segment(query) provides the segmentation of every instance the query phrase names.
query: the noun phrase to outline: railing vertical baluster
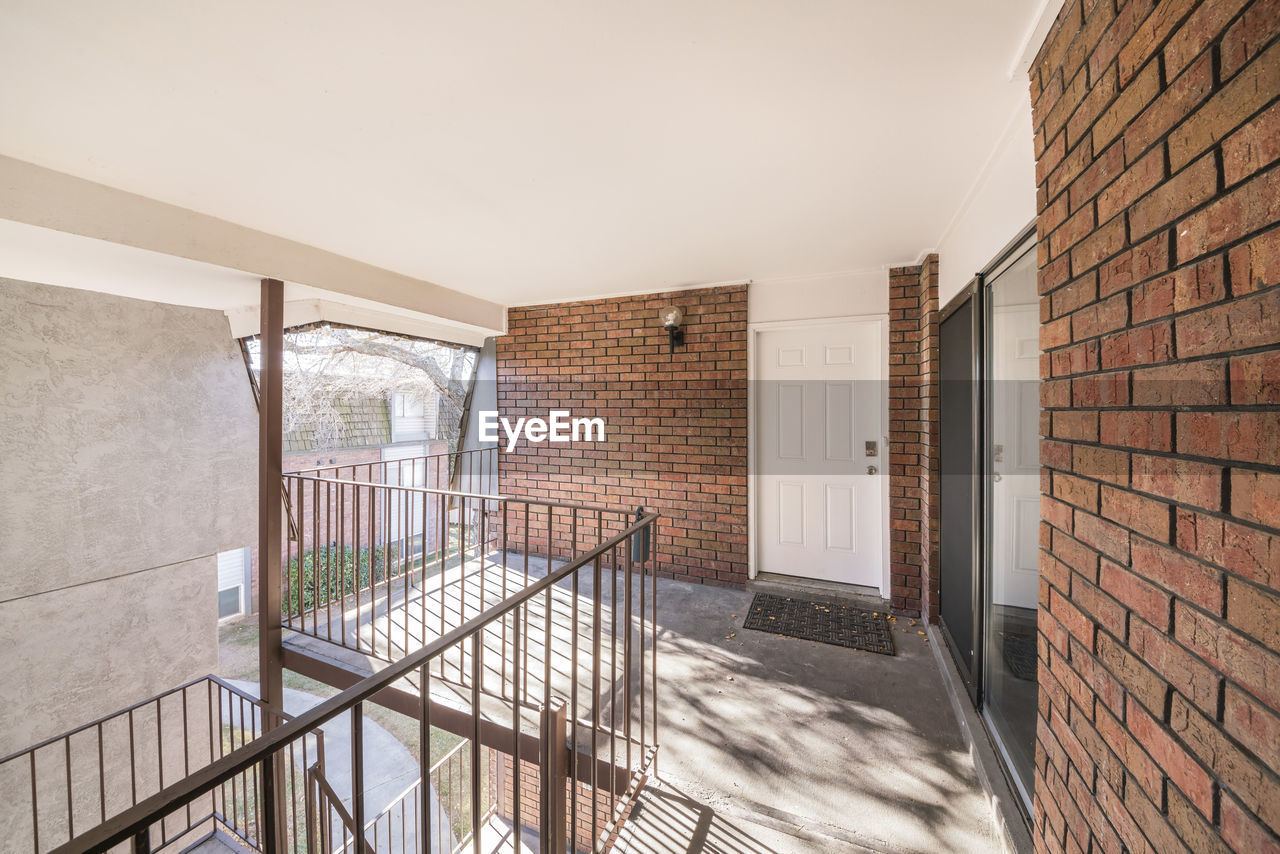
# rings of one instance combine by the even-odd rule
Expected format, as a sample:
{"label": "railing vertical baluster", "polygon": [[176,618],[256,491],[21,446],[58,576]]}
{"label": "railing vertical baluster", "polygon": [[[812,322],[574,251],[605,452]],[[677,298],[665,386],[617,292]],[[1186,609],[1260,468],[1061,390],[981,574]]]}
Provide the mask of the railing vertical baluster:
{"label": "railing vertical baluster", "polygon": [[[419,594],[419,601],[422,605],[422,620],[421,631],[422,645],[426,646],[426,534],[430,530],[428,518],[428,506],[430,499],[429,493],[422,493],[422,581]],[[424,469],[422,473],[422,483],[426,483],[428,472]]]}
{"label": "railing vertical baluster", "polygon": [[363,702],[357,702],[351,710],[351,718],[352,738],[351,742],[352,756],[352,812],[355,822],[354,832],[356,836],[354,849],[356,854],[363,854],[364,845],[365,811],[364,762],[363,735]]}
{"label": "railing vertical baluster", "polygon": [[[383,529],[384,585],[385,589],[387,629],[385,633],[388,659],[391,653],[391,616],[392,576],[391,549],[392,517],[395,512],[393,501],[394,491],[388,486],[384,486],[383,519]],[[389,465],[384,462],[384,478],[389,476]]]}
{"label": "railing vertical baluster", "polygon": [[634,624],[632,591],[633,579],[633,559],[631,542],[626,542],[624,550],[624,592],[625,634],[623,643],[624,703],[624,736],[626,743],[626,766],[629,773],[632,769],[632,695],[631,691],[632,659],[631,652]]}
{"label": "railing vertical baluster", "polygon": [[38,788],[36,761],[35,755],[37,751],[33,750],[29,754],[29,758],[31,785],[32,819],[33,828],[34,848],[35,854],[40,854],[39,833]]}
{"label": "railing vertical baluster", "polygon": [[97,733],[98,757],[99,782],[100,804],[100,823],[105,822],[105,769],[103,735],[102,721],[99,721],[96,727]]}
{"label": "railing vertical baluster", "polygon": [[[552,667],[551,652],[553,596],[554,584],[547,587],[544,601],[543,676],[543,706],[549,706],[551,697],[551,685]],[[548,504],[547,511],[547,536],[546,575],[550,576],[552,569],[553,551],[552,547],[554,514],[554,508]]]}
{"label": "railing vertical baluster", "polygon": [[[227,738],[230,742],[230,749],[235,750],[234,706],[228,697],[227,704],[227,724],[222,723],[222,705],[224,690],[220,687],[218,691],[219,728],[219,757],[226,755],[228,751],[226,742],[223,738],[222,729],[225,724],[228,730]],[[229,812],[228,819],[235,825],[235,829],[239,832],[239,823],[236,819],[236,812],[239,807],[237,775],[230,778],[231,792],[231,802],[229,810],[227,810],[224,784],[224,812]]]}
{"label": "railing vertical baluster", "polygon": [[[311,607],[311,635],[318,637],[319,570],[317,545],[319,536],[319,489],[320,483],[317,479],[312,484],[311,514],[312,518],[311,559],[311,576],[313,597]],[[300,546],[299,572],[301,580],[305,578],[304,562],[306,558],[305,553]],[[302,621],[305,629],[306,622],[305,615]]]}
{"label": "railing vertical baluster", "polygon": [[74,838],[75,834],[74,829],[74,803],[72,793],[71,759],[70,742],[70,738],[63,739],[64,751],[66,783],[67,814],[69,833],[69,838]]}
{"label": "railing vertical baluster", "polygon": [[[442,494],[438,496],[438,511],[440,519],[441,537],[439,550],[440,560],[440,636],[444,635],[446,631],[446,562],[448,550],[449,533],[448,518],[448,503],[446,495]],[[439,658],[439,668],[441,680],[445,674],[445,660],[446,656],[442,654]]]}
{"label": "railing vertical baluster", "polygon": [[[293,624],[293,614],[292,599],[293,581],[290,569],[293,547],[287,531],[284,540],[286,551],[285,559],[282,566],[282,583],[284,587],[284,597],[282,601],[282,608],[287,614],[286,625],[291,629]],[[286,474],[283,478],[283,491],[286,504],[290,514],[288,518],[288,527],[293,529],[293,519],[292,515],[294,504],[292,492],[295,479]]]}
{"label": "railing vertical baluster", "polygon": [[[533,525],[533,508],[531,502],[525,501],[523,505],[524,509],[524,524],[523,565],[524,585],[528,588],[530,577],[529,563],[530,555],[530,531]],[[523,683],[522,694],[527,697],[528,691],[528,646],[526,642],[523,652],[525,657],[522,666]],[[527,627],[527,611],[525,624]]]}
{"label": "railing vertical baluster", "polygon": [[[206,684],[207,703],[209,718],[209,734],[210,764],[220,757],[215,750],[215,731],[220,744],[221,734],[221,723],[220,694],[218,708],[216,712],[213,703],[213,682],[211,681]],[[214,809],[218,810],[218,794],[222,795],[223,812],[225,813],[225,786],[218,786],[211,794],[212,805]]]}
{"label": "railing vertical baluster", "polygon": [[[259,765],[254,765],[251,772],[245,772],[242,793],[246,826],[252,820],[254,832],[260,842],[265,842],[261,819],[256,808],[260,783],[259,777]],[[254,724],[254,706],[250,704],[248,714],[248,727],[246,728],[245,698],[240,697],[241,746],[245,745],[256,736]]]}
{"label": "railing vertical baluster", "polygon": [[521,613],[525,608],[521,605],[512,611],[513,633],[512,727],[513,739],[513,770],[512,774],[513,788],[512,812],[516,838],[520,839],[521,817],[521,752],[522,700],[520,686],[522,671],[522,642]]}
{"label": "railing vertical baluster", "polygon": [[481,786],[480,777],[481,747],[480,710],[481,684],[480,659],[476,646],[480,641],[481,633],[477,632],[471,636],[472,654],[471,718],[472,732],[470,774],[470,809],[472,833],[472,846],[473,854],[481,854],[480,811]]}
{"label": "railing vertical baluster", "polygon": [[[653,694],[652,698],[653,716],[653,744],[658,744],[658,686],[657,653],[658,639],[657,628],[658,586],[657,582],[658,566],[658,539],[657,522],[655,518],[650,523],[651,551],[651,604],[652,672],[651,677]],[[657,772],[656,765],[657,760],[655,755],[652,772],[655,776]]]}
{"label": "railing vertical baluster", "polygon": [[333,519],[334,493],[334,484],[327,482],[325,492],[325,555],[326,577],[326,622],[327,638],[331,643],[333,639],[332,626],[333,622],[332,607],[334,596],[334,558],[332,544],[335,540]]}
{"label": "railing vertical baluster", "polygon": [[430,804],[430,779],[431,757],[430,724],[430,667],[428,661],[421,666],[419,679],[420,701],[420,749],[421,805],[421,850],[426,854],[434,853],[434,847],[431,843],[432,837],[432,828]]}
{"label": "railing vertical baluster", "polygon": [[137,804],[137,789],[135,759],[135,746],[134,715],[132,707],[128,714],[130,767],[131,804]]}
{"label": "railing vertical baluster", "polygon": [[[466,623],[467,543],[467,506],[466,499],[459,497],[459,546],[460,562],[459,595],[460,625]],[[466,652],[465,644],[461,644],[459,648],[458,676],[460,684],[465,684]]]}
{"label": "railing vertical baluster", "polygon": [[[478,612],[484,612],[486,604],[486,565],[485,552],[487,545],[486,534],[486,499],[480,498],[478,502],[479,506],[478,513],[479,517],[478,522],[479,527],[477,549],[480,562],[479,573],[480,582],[479,593]],[[484,646],[483,638],[484,630],[482,630],[478,653],[480,658],[478,669],[483,679],[484,669]]]}
{"label": "railing vertical baluster", "polygon": [[616,708],[618,691],[617,686],[617,603],[618,557],[619,547],[615,545],[610,554],[610,576],[611,580],[610,599],[610,621],[609,714],[610,769],[609,776],[609,810],[611,815],[617,797],[616,786],[616,741],[617,729]]}
{"label": "railing vertical baluster", "polygon": [[[339,565],[339,605],[341,625],[342,646],[347,646],[346,594],[347,590],[346,565],[346,549],[347,545],[346,528],[346,500],[347,490],[344,484],[336,485],[338,505],[337,516],[337,561]],[[358,621],[358,608],[356,618]],[[358,568],[356,575],[358,580]]]}
{"label": "railing vertical baluster", "polygon": [[284,829],[277,827],[276,799],[278,794],[276,790],[276,779],[275,774],[276,754],[269,753],[264,756],[259,766],[255,766],[255,775],[260,778],[260,790],[262,794],[262,802],[256,811],[255,823],[260,829],[259,841],[264,847],[265,854],[273,854],[281,849],[279,832]]}
{"label": "railing vertical baluster", "polygon": [[578,806],[579,757],[578,738],[579,694],[580,667],[578,656],[579,634],[579,608],[580,568],[571,575],[571,626],[570,685],[569,723],[570,729],[570,778],[572,782],[570,795],[571,833],[576,837]]}
{"label": "railing vertical baluster", "polygon": [[[410,650],[408,612],[412,574],[411,570],[412,558],[411,538],[412,526],[412,492],[405,489],[401,503],[402,572],[404,593],[403,604],[403,649],[406,656]],[[388,618],[390,630],[391,604],[388,600]],[[412,483],[412,467],[409,475]]]}
{"label": "railing vertical baluster", "polygon": [[601,560],[598,554],[592,561],[592,595],[593,599],[592,630],[591,727],[591,764],[590,773],[592,790],[591,803],[591,826],[594,838],[597,826],[599,780],[598,775],[598,738],[600,726],[600,675],[601,591]]}
{"label": "railing vertical baluster", "polygon": [[647,725],[646,716],[647,707],[646,700],[646,628],[646,592],[647,582],[646,571],[651,566],[652,556],[652,526],[641,534],[650,538],[650,552],[639,566],[639,629],[640,633],[639,644],[639,712],[641,755],[642,757],[647,747],[646,734]]}
{"label": "railing vertical baluster", "polygon": [[[352,524],[353,580],[353,588],[355,596],[354,609],[355,613],[353,630],[356,648],[357,652],[361,651],[360,615],[363,592],[361,565],[361,549],[360,544],[361,532],[361,488],[358,484],[353,487],[354,501]],[[355,466],[352,465],[352,479],[355,480]]]}
{"label": "railing vertical baluster", "polygon": [[[508,558],[507,554],[508,536],[508,502],[504,499],[499,500],[501,516],[501,571],[502,599],[506,600],[508,588]],[[506,653],[507,643],[507,622],[504,618],[502,622],[501,657],[501,671],[500,680],[501,696],[505,697],[507,669]]]}
{"label": "railing vertical baluster", "polygon": [[[164,789],[163,754],[162,701],[158,697],[155,702],[156,710],[157,759],[158,783],[158,787],[157,791]],[[160,824],[161,835],[163,840],[165,836],[165,828],[163,819]]]}
{"label": "railing vertical baluster", "polygon": [[[283,836],[287,843],[289,830],[296,828],[296,795],[297,789],[296,752],[292,743],[288,748],[288,769],[289,769],[286,806],[285,815],[290,817],[289,822],[284,829]],[[302,745],[303,759],[305,768],[306,738],[305,734],[302,739]],[[296,846],[286,846],[291,848]]]}
{"label": "railing vertical baluster", "polygon": [[318,854],[316,845],[320,832],[316,822],[316,811],[313,807],[313,795],[314,785],[312,780],[311,767],[306,761],[306,752],[304,739],[304,774],[303,778],[304,786],[304,832],[306,843],[306,854]]}

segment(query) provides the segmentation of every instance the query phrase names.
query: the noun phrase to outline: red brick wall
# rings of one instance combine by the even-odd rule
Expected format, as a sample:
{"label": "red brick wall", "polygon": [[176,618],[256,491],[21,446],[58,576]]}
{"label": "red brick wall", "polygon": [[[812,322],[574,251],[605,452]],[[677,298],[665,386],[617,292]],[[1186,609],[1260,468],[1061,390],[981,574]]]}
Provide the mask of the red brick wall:
{"label": "red brick wall", "polygon": [[[567,409],[576,417],[604,417],[607,441],[594,444],[521,443],[500,461],[502,493],[624,507],[642,506],[659,511],[660,573],[706,583],[741,584],[747,579],[746,286],[734,286],[508,310],[508,333],[497,342],[498,406],[502,418],[547,417],[550,409]],[[685,343],[672,353],[656,313],[666,304],[677,304],[684,312]]]}
{"label": "red brick wall", "polygon": [[1043,396],[1040,684],[1035,811],[1037,847],[1048,851],[1280,851],[1280,410],[1280,170],[1274,161],[1280,154],[1280,2],[1211,2],[1076,0],[1066,4],[1030,72],[1037,166]]}
{"label": "red brick wall", "polygon": [[938,355],[937,292],[938,256],[930,254],[921,265],[890,269],[889,360],[890,387],[889,436],[891,601],[894,611],[915,615],[938,616],[938,395],[937,362]]}
{"label": "red brick wall", "polygon": [[[597,791],[594,824],[592,818],[592,788],[589,782],[566,781],[566,832],[572,832],[575,851],[592,851],[613,817],[616,805],[605,785]],[[538,764],[522,758],[520,762],[520,790],[519,825],[536,836],[541,826],[541,778]],[[514,824],[514,756],[496,750],[490,750],[490,774],[498,793],[498,815]],[[571,787],[576,787],[576,810]]]}

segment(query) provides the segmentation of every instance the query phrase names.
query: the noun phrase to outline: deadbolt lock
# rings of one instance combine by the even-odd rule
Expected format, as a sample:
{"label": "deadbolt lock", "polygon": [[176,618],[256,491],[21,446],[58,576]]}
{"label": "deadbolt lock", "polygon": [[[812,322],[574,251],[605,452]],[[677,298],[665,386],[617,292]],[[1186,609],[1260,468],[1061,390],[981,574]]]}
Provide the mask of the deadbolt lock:
{"label": "deadbolt lock", "polygon": [[878,446],[876,441],[865,441],[865,456],[870,457],[875,457],[878,453]]}

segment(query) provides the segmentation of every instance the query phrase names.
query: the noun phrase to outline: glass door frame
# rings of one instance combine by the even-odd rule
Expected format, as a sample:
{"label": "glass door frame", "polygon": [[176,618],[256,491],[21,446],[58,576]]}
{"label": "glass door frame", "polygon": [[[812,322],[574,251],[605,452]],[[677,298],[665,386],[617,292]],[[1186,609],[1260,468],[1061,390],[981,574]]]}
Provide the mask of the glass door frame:
{"label": "glass door frame", "polygon": [[972,485],[970,489],[972,538],[970,553],[972,586],[970,594],[972,613],[971,659],[973,668],[966,667],[963,656],[956,646],[958,642],[940,614],[941,634],[951,653],[975,707],[982,708],[985,679],[985,610],[982,606],[985,594],[984,540],[985,536],[985,499],[981,474],[986,472],[984,432],[985,347],[984,338],[985,326],[984,275],[979,273],[949,301],[939,314],[938,327],[968,302],[970,306],[970,339],[971,343],[970,380]]}
{"label": "glass door frame", "polygon": [[1014,771],[1012,757],[991,714],[986,691],[990,682],[990,657],[986,654],[992,625],[991,610],[994,600],[993,543],[994,539],[993,484],[992,458],[988,452],[993,428],[992,340],[994,297],[993,287],[1001,275],[1030,251],[1036,251],[1036,227],[1033,223],[1002,249],[994,261],[975,277],[981,333],[978,339],[980,392],[977,468],[981,475],[976,478],[981,496],[980,524],[975,538],[979,543],[980,593],[975,599],[975,624],[981,626],[978,646],[982,651],[981,664],[974,663],[980,675],[977,706],[988,734],[1000,757],[1002,770],[1011,788],[1018,796],[1015,800],[1027,821],[1031,822],[1033,781],[1023,782]]}

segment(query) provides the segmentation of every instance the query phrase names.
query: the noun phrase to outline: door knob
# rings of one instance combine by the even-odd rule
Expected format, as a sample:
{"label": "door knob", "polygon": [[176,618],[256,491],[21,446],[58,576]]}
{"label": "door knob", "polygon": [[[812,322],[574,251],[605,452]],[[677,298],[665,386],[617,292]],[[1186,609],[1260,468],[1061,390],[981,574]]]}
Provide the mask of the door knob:
{"label": "door knob", "polygon": [[876,475],[878,472],[878,468],[874,465],[868,465],[866,474],[871,475]]}

